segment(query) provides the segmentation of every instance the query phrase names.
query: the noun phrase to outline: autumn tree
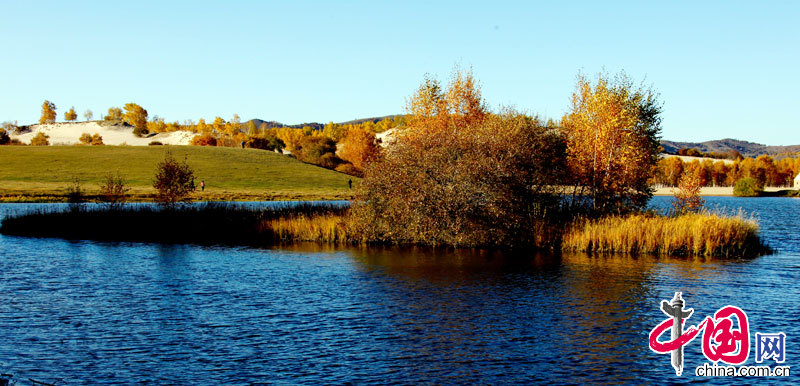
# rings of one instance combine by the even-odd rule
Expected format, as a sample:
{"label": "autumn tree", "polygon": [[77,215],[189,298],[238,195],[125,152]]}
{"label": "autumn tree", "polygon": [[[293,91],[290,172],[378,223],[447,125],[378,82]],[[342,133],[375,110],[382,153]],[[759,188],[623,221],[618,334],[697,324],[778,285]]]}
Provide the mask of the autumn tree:
{"label": "autumn tree", "polygon": [[156,189],[156,201],[161,204],[168,207],[173,208],[179,203],[189,201],[191,192],[195,190],[195,182],[194,170],[187,163],[186,159],[182,162],[177,161],[170,152],[167,152],[164,159],[157,166],[156,175],[152,186]]}
{"label": "autumn tree", "polygon": [[560,197],[550,189],[562,180],[565,167],[565,142],[558,132],[537,125],[535,120],[512,111],[502,114],[488,116],[479,124],[463,127],[460,131],[433,130],[399,138],[378,161],[366,164],[364,178],[357,189],[352,209],[355,227],[353,233],[364,239],[395,243],[443,244],[460,246],[551,247],[556,240]]}
{"label": "autumn tree", "polygon": [[286,147],[289,151],[293,152],[297,149],[300,144],[301,140],[306,136],[302,130],[291,128],[285,127],[277,130],[276,133],[277,137],[284,143]]}
{"label": "autumn tree", "polygon": [[226,124],[225,120],[220,117],[216,117],[212,124],[214,130],[217,134],[221,134],[224,133]]}
{"label": "autumn tree", "polygon": [[254,121],[251,120],[247,122],[247,135],[251,137],[255,137],[259,135],[260,133],[258,126],[256,125]]}
{"label": "autumn tree", "polygon": [[700,196],[700,192],[703,185],[700,173],[700,167],[692,167],[685,171],[680,179],[677,190],[673,192],[674,196],[673,205],[673,209],[675,214],[695,213],[701,210],[704,204],[704,200]]}
{"label": "autumn tree", "polygon": [[366,164],[362,181],[357,188],[351,211],[354,238],[394,243],[444,244],[462,246],[550,246],[558,232],[547,227],[555,223],[561,198],[551,189],[561,184],[565,166],[565,145],[561,134],[538,125],[536,120],[513,111],[492,114],[486,109],[477,84],[469,73],[454,74],[449,90],[444,90],[432,77],[427,77],[408,101],[409,116],[406,129],[378,160]]}
{"label": "autumn tree", "polygon": [[56,108],[55,104],[45,99],[42,106],[41,116],[39,122],[41,124],[54,123],[56,119]]}
{"label": "autumn tree", "polygon": [[110,107],[107,114],[104,118],[105,121],[122,121],[123,119],[123,114],[122,109],[121,109],[117,107]]}
{"label": "autumn tree", "polygon": [[158,118],[160,117],[154,116],[147,124],[147,129],[149,132],[160,133],[167,131],[167,125],[163,118]]}
{"label": "autumn tree", "polygon": [[92,143],[92,135],[91,135],[88,133],[82,133],[82,134],[79,138],[79,142],[84,145],[88,145]]}
{"label": "autumn tree", "polygon": [[134,127],[134,134],[141,136],[147,134],[147,122],[148,112],[138,104],[132,103],[128,103],[124,105],[125,112],[123,116],[124,121]]}
{"label": "autumn tree", "polygon": [[679,180],[683,171],[683,163],[681,159],[677,157],[665,157],[658,162],[658,182],[663,185],[670,186],[677,186]]}
{"label": "autumn tree", "polygon": [[332,122],[328,122],[323,129],[323,134],[336,141],[339,142],[345,137],[347,130],[344,125],[337,124]]}
{"label": "autumn tree", "polygon": [[489,114],[488,109],[481,95],[480,87],[470,71],[462,71],[456,68],[451,76],[447,89],[443,88],[438,80],[428,75],[412,97],[408,99],[406,108],[410,115],[409,121],[410,135],[423,131],[440,130],[449,130],[454,132],[460,129],[480,124]]}
{"label": "autumn tree", "polygon": [[212,128],[212,126],[206,124],[205,120],[201,118],[197,123],[195,131],[198,133],[203,134],[210,133]]}
{"label": "autumn tree", "polygon": [[0,145],[7,145],[11,140],[10,136],[8,134],[5,129],[1,128],[0,129]]}
{"label": "autumn tree", "polygon": [[217,146],[217,140],[214,136],[209,133],[203,133],[205,134],[198,135],[192,138],[190,144],[196,146]]}
{"label": "autumn tree", "polygon": [[[583,76],[579,76],[573,97],[571,109],[562,119],[563,130],[567,138],[568,160],[575,188],[575,196],[589,198],[589,209],[598,214],[616,212],[644,207],[652,194],[652,189],[648,182],[658,161],[661,105],[657,101],[657,95],[650,88],[634,87],[631,81],[623,72],[611,79],[603,73],[599,75],[597,81],[593,83]],[[575,199],[575,203],[583,201]]]}
{"label": "autumn tree", "polygon": [[90,121],[93,117],[93,113],[92,110],[88,109],[84,112],[84,114],[83,115],[86,121]]}
{"label": "autumn tree", "polygon": [[64,117],[65,121],[73,121],[77,120],[78,115],[77,114],[75,111],[75,109],[73,105],[66,113],[65,111]]}
{"label": "autumn tree", "polygon": [[376,140],[375,135],[360,128],[349,129],[342,143],[341,149],[339,153],[341,158],[353,164],[357,169],[362,170],[367,162],[375,161],[379,157],[380,147]]}
{"label": "autumn tree", "polygon": [[42,132],[38,132],[31,140],[30,145],[35,146],[48,146],[49,144],[49,136],[47,135]]}
{"label": "autumn tree", "polygon": [[127,182],[118,171],[114,174],[110,173],[106,175],[103,183],[100,188],[100,198],[110,209],[114,209],[123,205],[127,199],[127,193],[130,189],[126,186]]}
{"label": "autumn tree", "polygon": [[[316,164],[321,164],[326,154],[330,154],[327,158],[329,162],[334,155],[335,157],[336,147],[336,142],[329,138],[324,136],[303,136],[299,142],[295,146],[293,153],[296,157],[298,159],[305,162]],[[334,169],[337,165],[323,165]],[[342,161],[334,161],[335,164]]]}
{"label": "autumn tree", "polygon": [[711,177],[714,186],[722,186],[729,185],[727,177],[731,169],[724,161],[717,161],[713,163]]}

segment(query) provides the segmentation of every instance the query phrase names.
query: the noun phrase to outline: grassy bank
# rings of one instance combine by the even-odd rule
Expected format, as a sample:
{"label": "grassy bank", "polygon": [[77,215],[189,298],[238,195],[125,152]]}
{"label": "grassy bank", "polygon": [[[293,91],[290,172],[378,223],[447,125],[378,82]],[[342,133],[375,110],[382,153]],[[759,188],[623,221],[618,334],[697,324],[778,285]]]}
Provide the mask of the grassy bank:
{"label": "grassy bank", "polygon": [[562,250],[588,252],[642,254],[728,258],[752,257],[768,252],[768,248],[764,246],[758,236],[758,227],[755,221],[738,216],[725,216],[708,213],[699,213],[672,217],[638,214],[625,217],[613,216],[595,220],[585,220],[574,223],[563,236]]}
{"label": "grassy bank", "polygon": [[[172,209],[155,207],[129,206],[111,209],[105,208],[94,210],[67,210],[51,212],[35,212],[4,219],[0,228],[0,234],[39,237],[56,237],[70,239],[87,239],[109,241],[133,241],[179,243],[265,245],[270,245],[282,242],[299,240],[280,226],[274,229],[272,225],[293,219],[341,219],[348,208],[336,205],[285,204],[265,209],[254,209],[232,204],[208,203],[194,206],[182,206]],[[318,232],[325,237],[307,239],[314,241],[323,241],[336,235],[324,232],[326,225]],[[312,221],[307,223],[306,227],[312,229],[310,225],[318,222]]]}
{"label": "grassy bank", "polygon": [[162,160],[166,149],[170,149],[177,160],[186,157],[188,164],[194,168],[197,179],[206,181],[205,192],[195,192],[194,199],[206,201],[229,200],[286,200],[344,199],[350,197],[351,191],[348,187],[348,179],[358,183],[358,179],[347,175],[301,162],[290,157],[262,150],[214,147],[178,146],[51,146],[33,147],[1,146],[0,152],[0,202],[65,202],[66,189],[76,177],[89,195],[97,194],[106,174],[117,171],[126,179],[129,186],[131,199],[135,201],[152,201],[152,181],[157,163]]}

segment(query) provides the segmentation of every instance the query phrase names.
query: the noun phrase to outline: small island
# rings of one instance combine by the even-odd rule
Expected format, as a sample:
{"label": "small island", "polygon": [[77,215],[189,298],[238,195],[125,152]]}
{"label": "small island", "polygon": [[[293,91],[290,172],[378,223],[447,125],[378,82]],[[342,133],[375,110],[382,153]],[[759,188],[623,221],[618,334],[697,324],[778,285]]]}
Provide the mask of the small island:
{"label": "small island", "polygon": [[[182,138],[189,146],[148,143],[146,147],[104,145],[101,134],[80,136],[84,146],[11,146],[1,153],[16,176],[25,176],[14,191],[3,192],[5,197],[30,198],[31,186],[48,186],[37,192],[42,200],[59,199],[53,188],[71,170],[80,171],[61,196],[72,204],[68,211],[26,214],[5,219],[0,233],[85,239],[218,243],[274,244],[307,241],[339,244],[392,245],[642,254],[720,258],[746,258],[769,252],[758,236],[758,225],[752,219],[704,211],[700,192],[705,185],[737,182],[734,191],[757,195],[763,190],[763,181],[784,181],[791,164],[764,158],[710,162],[663,156],[660,143],[661,105],[652,88],[634,87],[625,74],[578,77],[571,108],[558,123],[508,109],[490,111],[481,95],[480,87],[470,71],[455,70],[447,86],[428,76],[409,99],[406,115],[316,128],[290,128],[249,121],[246,130],[238,119],[170,128],[161,121],[146,121],[147,111],[132,102],[121,109],[108,109],[114,131],[130,129],[133,136],[142,137],[153,133],[172,133],[162,139]],[[276,200],[349,200],[350,204],[288,205],[259,210],[226,204],[184,205],[187,201]],[[45,101],[41,126],[16,128],[16,142],[30,135],[32,145],[48,141],[54,106]],[[656,184],[669,185],[676,197],[673,210],[668,215],[645,210]],[[121,204],[128,201],[157,201],[161,207],[128,207]],[[107,202],[101,209],[83,210],[85,201]],[[53,172],[50,185],[38,183],[35,178]],[[60,170],[45,165],[53,158],[62,160]],[[100,174],[111,167],[117,174]],[[383,126],[380,140],[375,126]]]}

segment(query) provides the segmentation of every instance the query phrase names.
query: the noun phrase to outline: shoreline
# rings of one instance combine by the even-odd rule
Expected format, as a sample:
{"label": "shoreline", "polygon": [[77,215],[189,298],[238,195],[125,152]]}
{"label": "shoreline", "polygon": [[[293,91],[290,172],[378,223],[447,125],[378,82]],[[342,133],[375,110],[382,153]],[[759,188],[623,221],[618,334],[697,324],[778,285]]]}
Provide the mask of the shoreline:
{"label": "shoreline", "polygon": [[[734,196],[733,191],[733,187],[702,187],[700,191],[700,196]],[[784,193],[795,192],[797,190],[788,187],[765,187],[764,189],[765,197],[788,196],[787,194],[778,194],[782,192]],[[677,187],[663,187],[655,189],[654,196],[673,196],[673,190],[677,190]]]}
{"label": "shoreline", "polygon": [[[295,194],[253,195],[241,193],[233,193],[231,194],[213,194],[193,195],[190,202],[248,202],[271,201],[330,201],[351,200],[353,195],[330,194],[332,195],[302,194]],[[13,194],[0,194],[0,203],[68,203],[68,196],[64,193],[56,193],[52,194],[46,193],[39,194],[21,193]],[[152,195],[134,195],[127,198],[126,203],[152,203],[156,202]],[[88,194],[85,198],[85,203],[103,203],[97,195]]]}
{"label": "shoreline", "polygon": [[[307,194],[299,193],[293,194],[289,193],[267,194],[250,194],[243,192],[226,192],[218,193],[213,192],[202,194],[193,194],[192,202],[275,201],[317,201],[348,200],[352,199],[352,194]],[[65,191],[34,193],[20,191],[2,192],[0,189],[0,203],[66,203],[68,198]],[[699,196],[728,196],[733,197],[733,187],[702,187]],[[790,197],[792,192],[797,192],[793,188],[767,187],[763,190],[766,194],[762,197]],[[152,194],[142,194],[132,193],[126,202],[137,203],[155,202]],[[674,187],[664,187],[655,189],[654,196],[673,196]],[[100,202],[98,196],[93,194],[87,194],[86,203]]]}

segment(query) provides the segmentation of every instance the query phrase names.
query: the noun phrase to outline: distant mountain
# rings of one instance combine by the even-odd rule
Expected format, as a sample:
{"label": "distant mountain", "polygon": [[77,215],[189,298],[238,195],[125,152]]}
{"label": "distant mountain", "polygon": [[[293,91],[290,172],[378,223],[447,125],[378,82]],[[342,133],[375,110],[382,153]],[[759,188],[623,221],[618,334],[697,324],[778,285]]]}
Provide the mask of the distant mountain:
{"label": "distant mountain", "polygon": [[800,152],[800,145],[778,146],[768,146],[756,143],[727,138],[725,139],[717,140],[695,143],[697,142],[678,142],[666,140],[660,141],[666,153],[675,154],[682,148],[690,149],[693,148],[705,153],[717,152],[722,153],[732,150],[738,151],[742,155],[746,157],[754,157],[764,154],[773,156],[790,153],[796,153]]}
{"label": "distant mountain", "polygon": [[[322,130],[326,124],[314,122],[298,124],[288,125],[274,121],[267,121],[259,119],[253,119],[249,120],[255,123],[256,127],[260,127],[262,124],[266,124],[268,128],[284,128],[282,127],[296,128],[311,127],[316,130]],[[360,124],[369,121],[376,123],[386,118],[392,119],[399,115],[389,115],[385,116],[359,119],[337,123],[342,125],[351,124]],[[250,121],[244,123],[246,124]]]}

